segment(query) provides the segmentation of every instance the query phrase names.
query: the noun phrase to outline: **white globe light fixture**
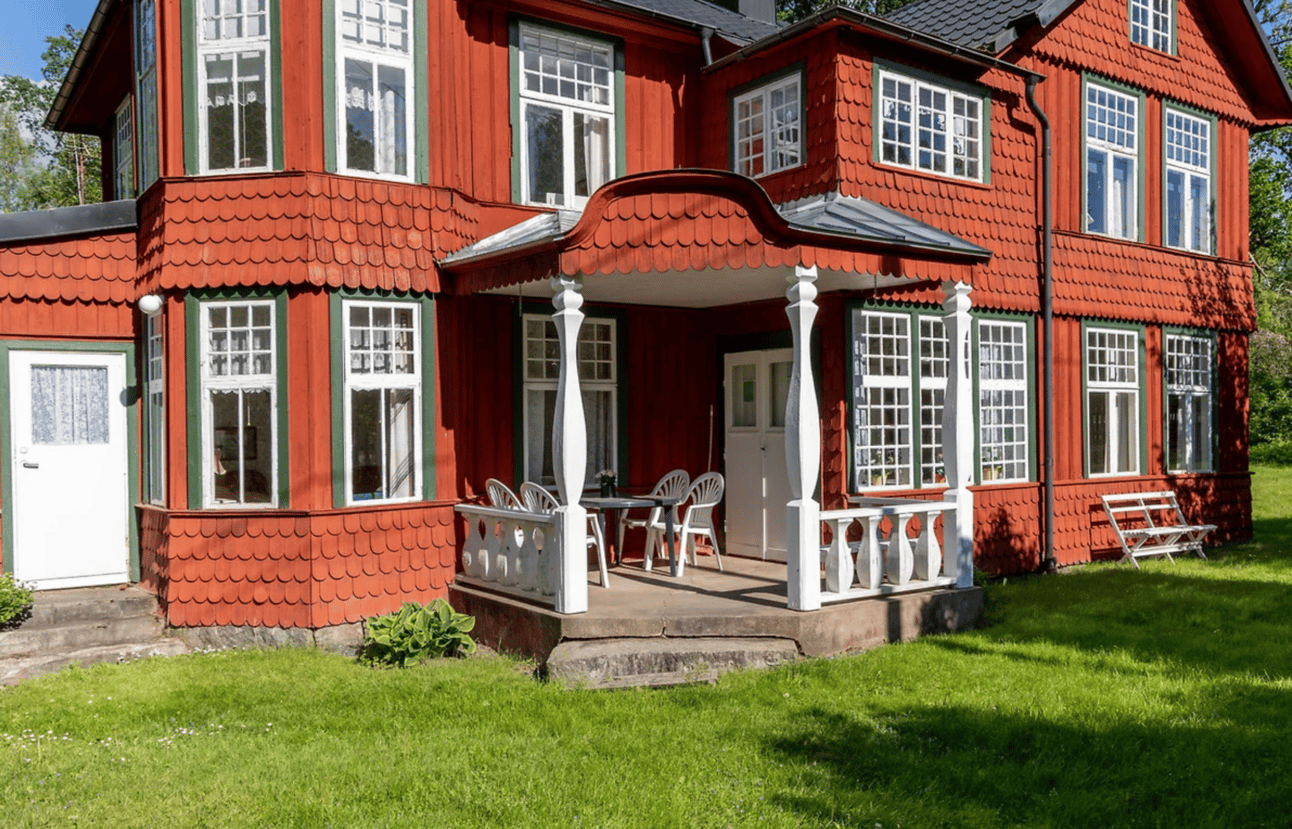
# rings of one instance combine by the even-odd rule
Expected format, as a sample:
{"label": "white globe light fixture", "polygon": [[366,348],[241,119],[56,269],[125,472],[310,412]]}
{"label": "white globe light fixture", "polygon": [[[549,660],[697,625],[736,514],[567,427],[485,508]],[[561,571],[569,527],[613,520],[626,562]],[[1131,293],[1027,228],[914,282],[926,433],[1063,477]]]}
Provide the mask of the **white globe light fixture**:
{"label": "white globe light fixture", "polygon": [[141,312],[147,316],[151,317],[156,315],[161,311],[163,303],[162,297],[155,294],[149,294],[140,298],[138,302],[138,307]]}

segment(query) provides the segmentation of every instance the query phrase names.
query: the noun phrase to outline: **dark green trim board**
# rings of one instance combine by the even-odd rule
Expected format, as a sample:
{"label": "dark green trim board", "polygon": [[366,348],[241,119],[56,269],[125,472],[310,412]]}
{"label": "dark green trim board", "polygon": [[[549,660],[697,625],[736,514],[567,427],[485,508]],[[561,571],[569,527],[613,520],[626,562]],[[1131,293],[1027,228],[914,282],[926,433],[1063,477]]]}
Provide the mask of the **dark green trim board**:
{"label": "dark green trim board", "polygon": [[323,79],[323,128],[325,169],[330,172],[338,172],[337,128],[337,98],[336,91],[337,75],[336,60],[337,52],[335,42],[336,37],[335,6],[334,0],[322,0],[321,9],[322,31]]}
{"label": "dark green trim board", "polygon": [[[1218,119],[1214,114],[1172,101],[1163,101],[1160,115],[1162,143],[1160,155],[1161,165],[1160,173],[1161,179],[1161,233],[1160,244],[1164,247],[1168,247],[1167,206],[1168,202],[1167,175],[1168,166],[1166,156],[1167,124],[1168,113],[1173,110],[1179,113],[1201,119],[1209,123],[1209,157],[1208,161],[1209,197],[1208,213],[1210,221],[1208,247],[1202,254],[1213,255],[1217,245],[1218,201],[1217,176],[1218,170],[1216,145],[1218,128]],[[1186,248],[1170,248],[1174,250],[1190,250]]]}
{"label": "dark green trim board", "polygon": [[414,96],[413,129],[413,146],[410,153],[410,163],[415,167],[410,171],[413,181],[423,184],[429,183],[429,135],[430,131],[429,98],[426,87],[429,83],[427,33],[427,4],[423,2],[413,2],[413,30],[414,62],[412,71]]}
{"label": "dark green trim board", "polygon": [[[342,289],[329,295],[329,323],[331,347],[331,439],[332,465],[331,473],[333,505],[336,509],[359,505],[348,505],[345,483],[346,454],[345,449],[345,327],[344,314],[346,300],[413,303],[419,307],[421,346],[419,357],[421,367],[420,378],[422,386],[421,397],[421,500],[434,500],[437,492],[436,475],[436,445],[435,416],[437,400],[435,392],[435,301],[430,295],[406,295],[383,292]],[[379,500],[368,505],[387,503]]]}
{"label": "dark green trim board", "polygon": [[[1127,85],[1088,73],[1083,73],[1079,116],[1079,125],[1081,140],[1080,168],[1082,217],[1089,216],[1088,193],[1088,137],[1087,122],[1088,90],[1091,85],[1099,86],[1134,97],[1137,101],[1136,160],[1136,202],[1137,218],[1135,235],[1132,241],[1145,241],[1146,237],[1146,96],[1143,91]],[[1089,234],[1086,221],[1083,217],[1080,232]],[[1104,233],[1095,235],[1117,239],[1124,238]]]}
{"label": "dark green trim board", "polygon": [[520,120],[520,102],[519,98],[520,74],[520,52],[519,21],[514,17],[509,20],[508,28],[509,84],[509,106],[510,122],[512,126],[511,167],[511,196],[514,203],[522,203],[524,190],[521,178],[521,143],[523,139],[522,126]]}
{"label": "dark green trim board", "polygon": [[289,509],[290,486],[287,381],[289,368],[287,360],[287,298],[285,293],[253,289],[241,290],[224,290],[190,294],[185,297],[185,355],[187,443],[189,448],[187,462],[187,482],[188,510],[204,509],[202,465],[203,455],[202,413],[203,407],[200,366],[201,352],[201,314],[203,305],[210,302],[227,302],[245,300],[272,300],[274,304],[276,376],[275,380],[276,420],[276,454],[278,466],[277,503],[275,509]]}
{"label": "dark green trim board", "polygon": [[1083,477],[1091,478],[1090,464],[1089,379],[1087,341],[1087,332],[1092,329],[1131,331],[1137,332],[1138,384],[1138,470],[1126,473],[1100,473],[1096,478],[1134,477],[1148,475],[1147,404],[1147,371],[1146,328],[1143,324],[1098,320],[1081,320],[1080,358],[1082,391],[1082,455]]}
{"label": "dark green trim board", "polygon": [[271,91],[272,110],[270,115],[272,131],[272,141],[269,150],[272,154],[269,163],[270,170],[281,170],[285,168],[285,158],[283,128],[284,118],[284,107],[282,76],[282,59],[283,45],[280,8],[278,0],[271,0],[269,5],[270,19],[270,76],[268,85]]}
{"label": "dark green trim board", "polygon": [[[871,133],[872,161],[890,168],[905,169],[947,180],[990,185],[992,173],[992,97],[991,90],[980,85],[950,78],[923,70],[877,59],[872,62],[872,108]],[[910,168],[884,162],[881,157],[882,111],[878,104],[880,97],[880,74],[885,71],[901,76],[913,81],[926,83],[980,100],[980,164],[982,173],[981,180],[924,170],[913,164]],[[913,112],[912,130],[919,128]]]}
{"label": "dark green trim board", "polygon": [[187,175],[198,175],[201,169],[199,138],[199,120],[198,108],[203,104],[198,93],[197,73],[197,26],[194,4],[199,0],[187,0],[181,4],[181,53],[183,98],[186,103],[183,109],[183,134],[185,167]]}
{"label": "dark green trim board", "polygon": [[734,172],[736,168],[737,151],[735,102],[737,98],[777,83],[788,77],[797,75],[799,88],[799,164],[776,171],[764,172],[760,177],[774,174],[790,169],[795,169],[807,165],[807,149],[806,138],[807,112],[806,93],[807,85],[805,60],[801,60],[773,72],[729,90],[727,94],[728,160],[728,169]]}
{"label": "dark green trim board", "polygon": [[117,343],[24,340],[20,341],[0,341],[0,459],[0,527],[3,543],[0,554],[4,572],[13,573],[14,551],[12,459],[13,453],[9,362],[11,351],[59,351],[125,355],[125,378],[128,399],[126,417],[128,562],[127,571],[131,581],[138,581],[140,572],[138,523],[134,507],[141,499],[139,468],[138,404],[141,396],[138,384],[136,344],[132,342]]}
{"label": "dark green trim board", "polygon": [[[624,309],[599,307],[584,305],[582,309],[586,319],[609,319],[615,321],[616,353],[616,473],[618,480],[628,482],[629,460],[627,375],[628,335],[628,314]],[[524,455],[525,449],[524,416],[525,405],[524,394],[524,318],[526,314],[539,315],[550,319],[555,310],[550,303],[524,301],[517,303],[512,329],[513,449],[513,479],[517,485],[524,480]]]}

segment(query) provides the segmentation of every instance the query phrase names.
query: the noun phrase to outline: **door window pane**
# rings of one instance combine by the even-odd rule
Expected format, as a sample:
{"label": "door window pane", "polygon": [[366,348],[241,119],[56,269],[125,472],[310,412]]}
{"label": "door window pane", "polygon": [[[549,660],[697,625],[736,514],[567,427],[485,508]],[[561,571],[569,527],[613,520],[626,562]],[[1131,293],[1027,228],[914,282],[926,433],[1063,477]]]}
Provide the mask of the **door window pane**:
{"label": "door window pane", "polygon": [[793,366],[792,362],[774,362],[770,364],[770,422],[773,427],[780,428],[785,427],[785,417]]}
{"label": "door window pane", "polygon": [[32,442],[37,445],[74,445],[105,444],[109,443],[107,369],[103,367],[49,366],[33,366],[31,376]]}
{"label": "door window pane", "polygon": [[752,364],[733,366],[731,370],[731,397],[732,425],[736,427],[753,427],[757,426],[756,393],[756,367]]}

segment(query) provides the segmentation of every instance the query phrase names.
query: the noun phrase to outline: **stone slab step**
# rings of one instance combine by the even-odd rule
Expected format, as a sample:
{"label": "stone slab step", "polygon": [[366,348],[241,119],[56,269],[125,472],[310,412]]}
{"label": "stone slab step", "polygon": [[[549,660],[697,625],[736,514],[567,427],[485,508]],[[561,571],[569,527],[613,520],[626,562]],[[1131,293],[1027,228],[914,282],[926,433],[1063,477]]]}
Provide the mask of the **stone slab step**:
{"label": "stone slab step", "polygon": [[36,592],[30,616],[22,623],[22,628],[47,628],[72,623],[96,620],[116,619],[153,614],[157,606],[157,598],[136,587],[96,587]]}
{"label": "stone slab step", "polygon": [[7,686],[35,676],[53,672],[74,664],[84,667],[100,663],[129,661],[154,656],[170,656],[189,652],[188,646],[179,638],[161,638],[154,641],[87,647],[53,653],[45,652],[38,655],[18,655],[0,656],[0,686]]}
{"label": "stone slab step", "polygon": [[26,656],[70,650],[150,641],[160,636],[164,626],[163,621],[149,614],[113,619],[95,619],[51,626],[30,626],[28,622],[16,629],[0,633],[0,656]]}
{"label": "stone slab step", "polygon": [[661,638],[568,640],[557,645],[548,658],[546,668],[549,678],[571,687],[614,688],[639,686],[656,687],[689,683],[714,681],[719,674],[730,671],[771,667],[799,659],[797,644],[789,639],[761,638]]}

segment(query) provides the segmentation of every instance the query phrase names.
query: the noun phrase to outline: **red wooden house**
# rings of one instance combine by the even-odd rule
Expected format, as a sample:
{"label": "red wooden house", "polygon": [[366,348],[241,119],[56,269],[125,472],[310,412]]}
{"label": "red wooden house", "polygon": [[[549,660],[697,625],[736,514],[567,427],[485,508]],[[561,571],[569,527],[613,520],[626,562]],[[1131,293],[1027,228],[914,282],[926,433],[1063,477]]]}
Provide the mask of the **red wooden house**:
{"label": "red wooden house", "polygon": [[[504,585],[569,614],[588,607],[581,490],[599,469],[644,488],[672,468],[726,473],[720,540],[726,553],[786,561],[789,606],[972,586],[970,563],[1005,573],[1087,561],[1116,545],[1098,506],[1101,491],[1170,488],[1225,541],[1251,534],[1246,444],[1246,338],[1254,324],[1247,245],[1247,136],[1292,121],[1292,95],[1246,1],[1092,0],[999,3],[923,0],[881,19],[834,7],[790,27],[775,23],[771,2],[680,0],[101,0],[48,123],[103,138],[105,188],[121,202],[0,219],[0,470],[5,568],[44,587],[136,580],[157,593],[170,624],[324,628],[444,594],[455,577]],[[506,542],[517,521],[477,510],[488,478],[556,484],[561,502],[542,563]]]}

